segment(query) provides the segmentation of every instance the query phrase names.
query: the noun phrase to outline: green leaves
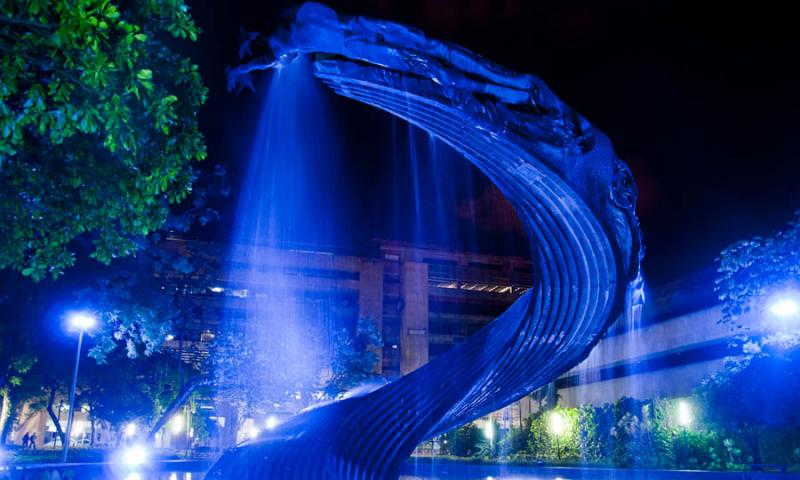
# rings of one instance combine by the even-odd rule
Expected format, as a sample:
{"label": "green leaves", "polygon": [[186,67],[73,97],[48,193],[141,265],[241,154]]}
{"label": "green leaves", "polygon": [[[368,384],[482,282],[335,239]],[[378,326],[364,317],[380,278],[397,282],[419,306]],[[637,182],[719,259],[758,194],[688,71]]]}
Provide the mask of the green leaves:
{"label": "green leaves", "polygon": [[30,0],[23,2],[0,0],[0,15],[13,20],[0,24],[0,175],[0,268],[11,268],[34,280],[58,276],[75,261],[70,246],[77,237],[88,234],[94,242],[93,257],[103,262],[134,253],[136,238],[158,229],[164,223],[167,205],[182,201],[191,189],[192,163],[206,158],[206,151],[197,116],[207,94],[196,66],[159,40],[158,32],[166,32],[181,38],[195,39],[198,31],[183,0],[138,0],[122,3],[106,0]]}
{"label": "green leaves", "polygon": [[[744,343],[748,340],[748,329],[743,324],[741,317],[752,311],[757,312],[758,316],[767,318],[766,304],[775,295],[783,291],[800,289],[800,210],[787,227],[766,237],[756,237],[734,243],[722,251],[717,260],[717,269],[718,275],[715,281],[715,289],[723,305],[723,316],[720,322],[729,325],[739,336]],[[792,332],[786,331],[764,337],[761,342],[785,342]]]}
{"label": "green leaves", "polygon": [[148,69],[142,69],[137,73],[137,77],[141,80],[148,80],[152,79],[152,71]]}

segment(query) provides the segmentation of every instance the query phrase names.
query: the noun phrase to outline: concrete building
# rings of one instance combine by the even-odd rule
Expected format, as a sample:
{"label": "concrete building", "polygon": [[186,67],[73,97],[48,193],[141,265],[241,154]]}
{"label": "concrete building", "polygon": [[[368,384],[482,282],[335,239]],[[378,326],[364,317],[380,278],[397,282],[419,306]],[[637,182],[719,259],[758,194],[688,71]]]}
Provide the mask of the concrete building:
{"label": "concrete building", "polygon": [[[278,248],[266,246],[245,246],[234,249],[230,259],[217,275],[208,279],[208,285],[199,288],[180,284],[181,275],[166,275],[163,280],[167,288],[180,290],[219,314],[187,323],[168,343],[168,348],[181,351],[187,361],[203,350],[202,346],[219,331],[221,318],[230,321],[244,320],[248,310],[258,303],[273,311],[288,312],[306,317],[323,325],[354,325],[357,319],[367,317],[375,323],[385,341],[377,371],[389,379],[407,374],[441,354],[491,321],[515,301],[532,283],[531,263],[523,258],[453,252],[431,247],[417,247],[397,242],[377,241],[367,254],[310,247]],[[203,255],[210,250],[208,242],[171,237],[166,246],[185,256]],[[258,258],[256,270],[264,275],[253,275],[254,256]]]}
{"label": "concrete building", "polygon": [[[271,301],[304,305],[299,309],[322,320],[350,324],[360,317],[369,317],[383,334],[384,343],[379,370],[388,380],[404,375],[440,355],[497,317],[533,283],[532,264],[524,258],[456,252],[389,241],[377,241],[370,252],[338,252],[317,248],[292,248],[252,247],[261,249],[261,268],[269,271]],[[500,404],[494,417],[504,426],[518,425],[548,399],[566,406],[612,402],[623,396],[643,398],[687,396],[706,377],[721,367],[726,357],[739,354],[730,346],[734,339],[728,327],[718,324],[722,312],[713,289],[714,271],[708,270],[651,289],[641,319],[620,318],[585,361],[560,377],[550,385],[505,408]],[[248,291],[241,286],[248,264],[246,258],[234,258],[225,278],[207,288],[203,296],[236,297],[242,304],[264,296],[251,281]],[[192,326],[191,336],[196,339],[211,334],[218,325],[208,324]],[[198,244],[191,240],[172,239],[177,248],[189,254]],[[227,301],[227,315],[238,315]]]}
{"label": "concrete building", "polygon": [[[405,375],[440,355],[493,320],[509,306],[533,283],[533,265],[525,258],[457,252],[388,241],[378,241],[366,252],[346,252],[316,247],[255,247],[235,248],[232,257],[222,265],[222,244],[175,237],[167,240],[166,246],[180,256],[205,255],[218,266],[207,272],[195,272],[191,286],[182,273],[167,272],[157,279],[165,289],[185,296],[211,314],[188,319],[167,341],[165,346],[185,362],[198,361],[221,328],[222,321],[243,322],[254,302],[284,314],[301,315],[325,326],[352,326],[360,318],[370,318],[382,334],[384,344],[376,370],[389,380]],[[557,400],[563,406],[612,402],[625,395],[643,399],[689,395],[700,381],[721,367],[726,357],[739,354],[731,345],[733,338],[728,328],[717,323],[722,314],[713,291],[713,271],[705,271],[651,290],[641,319],[620,318],[584,362],[559,377],[555,382],[508,406],[499,405],[493,417],[504,428],[522,425],[523,419],[543,406]],[[53,441],[55,428],[45,411],[29,415],[16,431],[15,440],[27,431],[36,431],[40,442]],[[96,440],[101,444],[114,444],[116,436],[101,429]],[[762,328],[756,318],[744,319],[757,331]],[[253,254],[258,255],[256,282],[253,278]],[[79,422],[85,420],[85,412],[79,412]]]}

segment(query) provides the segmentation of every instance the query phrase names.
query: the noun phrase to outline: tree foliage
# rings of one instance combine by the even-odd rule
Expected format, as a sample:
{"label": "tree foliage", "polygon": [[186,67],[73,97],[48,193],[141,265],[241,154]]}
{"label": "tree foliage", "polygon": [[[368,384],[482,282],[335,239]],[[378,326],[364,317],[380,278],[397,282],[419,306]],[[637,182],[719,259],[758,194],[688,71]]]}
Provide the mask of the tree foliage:
{"label": "tree foliage", "polygon": [[729,325],[741,334],[743,338],[747,337],[747,328],[741,323],[741,317],[748,312],[755,311],[762,312],[767,302],[775,295],[779,295],[786,291],[800,291],[800,211],[797,211],[793,220],[785,228],[765,237],[757,237],[736,242],[723,250],[717,260],[718,275],[715,288],[723,305],[723,315],[721,322]]}
{"label": "tree foliage", "polygon": [[697,392],[705,405],[708,418],[719,430],[739,439],[747,446],[747,450],[755,463],[762,463],[762,444],[766,433],[787,430],[797,433],[800,429],[800,417],[797,413],[797,406],[800,401],[800,348],[786,350],[770,347],[773,351],[763,351],[757,355],[728,361],[725,367],[705,381]]}
{"label": "tree foliage", "polygon": [[183,0],[134,0],[126,3],[106,0],[0,0],[0,143],[0,255],[0,269],[9,267],[36,280],[58,276],[76,260],[71,242],[84,234],[93,240],[92,257],[105,263],[136,251],[136,239],[159,229],[165,223],[169,204],[182,201],[190,191],[194,175],[192,163],[206,157],[204,141],[198,127],[197,114],[207,95],[196,65],[169,48],[169,37],[196,40],[198,31]]}

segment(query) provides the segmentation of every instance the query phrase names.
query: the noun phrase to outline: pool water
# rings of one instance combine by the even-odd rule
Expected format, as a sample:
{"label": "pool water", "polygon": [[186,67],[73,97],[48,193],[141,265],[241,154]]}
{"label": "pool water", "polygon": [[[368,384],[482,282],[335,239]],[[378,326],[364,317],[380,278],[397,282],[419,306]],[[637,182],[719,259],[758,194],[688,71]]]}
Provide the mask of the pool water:
{"label": "pool water", "polygon": [[[651,480],[686,480],[691,479],[724,480],[800,480],[800,475],[769,473],[676,471],[660,471],[566,467],[546,467],[518,465],[478,464],[451,462],[439,462],[432,464],[425,462],[416,463],[412,461],[403,468],[400,480]],[[85,480],[203,480],[205,475],[198,465],[184,465],[184,470],[176,471],[182,467],[175,465],[162,465],[167,471],[131,472],[116,471],[107,464],[103,465],[96,464],[92,467],[83,465],[68,473],[63,471],[63,467],[35,468],[15,471],[10,477],[7,472],[0,472],[0,480],[12,479],[27,480],[51,480],[69,478]],[[55,469],[62,470],[61,474],[56,474]]]}

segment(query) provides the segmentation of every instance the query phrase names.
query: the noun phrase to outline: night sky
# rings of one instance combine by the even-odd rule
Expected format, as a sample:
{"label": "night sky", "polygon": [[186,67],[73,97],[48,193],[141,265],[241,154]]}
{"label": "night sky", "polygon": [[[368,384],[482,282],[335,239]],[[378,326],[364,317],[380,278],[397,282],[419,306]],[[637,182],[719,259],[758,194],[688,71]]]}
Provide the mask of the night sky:
{"label": "night sky", "polygon": [[[800,204],[797,116],[800,111],[800,75],[797,68],[798,35],[793,15],[758,4],[738,7],[732,2],[715,6],[701,2],[595,2],[502,0],[366,1],[327,2],[341,12],[379,17],[417,26],[432,36],[463,45],[507,67],[539,76],[565,101],[611,137],[618,155],[631,166],[640,189],[639,213],[647,247],[645,273],[653,285],[711,266],[718,251],[734,240],[768,233],[786,223]],[[280,13],[300,2],[191,1],[192,13],[205,33],[189,52],[200,66],[212,94],[202,117],[212,163],[227,164],[235,192],[248,155],[259,106],[258,96],[247,92],[238,96],[225,92],[224,67],[237,63],[239,26],[251,31],[271,31],[282,22]],[[387,165],[374,152],[385,152],[393,123],[384,114],[337,99],[336,107],[347,120],[343,137],[348,153],[347,167],[362,193],[376,200]],[[513,221],[495,221],[512,215],[496,215],[503,202],[485,185],[478,185],[472,198],[463,198],[453,213],[457,218],[467,203],[477,207],[475,230],[488,239],[513,236]],[[386,235],[387,229],[374,218],[361,225],[361,238]],[[368,128],[378,129],[374,135],[362,135]],[[358,195],[348,201],[359,205]]]}

